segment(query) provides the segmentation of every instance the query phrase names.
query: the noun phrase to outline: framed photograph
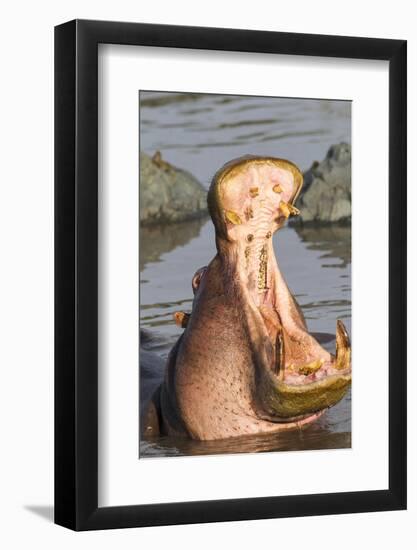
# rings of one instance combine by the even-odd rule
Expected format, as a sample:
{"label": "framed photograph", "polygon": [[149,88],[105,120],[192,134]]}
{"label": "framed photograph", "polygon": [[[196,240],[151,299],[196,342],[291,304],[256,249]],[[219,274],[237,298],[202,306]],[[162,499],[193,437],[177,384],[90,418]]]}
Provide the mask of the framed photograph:
{"label": "framed photograph", "polygon": [[84,530],[406,509],[406,41],[396,40],[77,20],[55,27],[55,523],[76,530]]}

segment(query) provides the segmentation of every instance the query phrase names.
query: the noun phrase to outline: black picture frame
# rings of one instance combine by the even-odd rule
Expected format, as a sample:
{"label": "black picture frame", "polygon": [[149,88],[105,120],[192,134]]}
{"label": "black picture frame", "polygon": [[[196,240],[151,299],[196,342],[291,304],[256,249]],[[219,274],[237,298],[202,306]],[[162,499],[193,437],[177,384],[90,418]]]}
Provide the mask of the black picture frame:
{"label": "black picture frame", "polygon": [[[394,510],[406,509],[406,111],[406,41],[212,28],[204,28],[96,21],[74,20],[55,27],[55,523],[76,530],[85,530],[255,519]],[[265,53],[378,60],[389,61],[389,476],[389,489],[383,490],[254,498],[110,507],[98,507],[98,351],[97,347],[98,317],[98,44],[114,44]]]}

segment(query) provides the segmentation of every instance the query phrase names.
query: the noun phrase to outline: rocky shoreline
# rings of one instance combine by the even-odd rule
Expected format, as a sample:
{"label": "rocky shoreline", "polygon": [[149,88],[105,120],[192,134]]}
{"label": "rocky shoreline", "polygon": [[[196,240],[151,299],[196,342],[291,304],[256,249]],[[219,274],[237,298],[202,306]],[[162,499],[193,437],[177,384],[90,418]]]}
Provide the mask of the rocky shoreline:
{"label": "rocky shoreline", "polygon": [[293,218],[292,223],[301,223],[326,224],[331,223],[346,224],[350,223],[351,217],[351,146],[345,142],[330,147],[324,160],[320,162],[314,162],[310,168],[304,174],[304,184],[297,202],[297,207],[300,211],[300,215],[297,219]]}
{"label": "rocky shoreline", "polygon": [[163,160],[159,150],[152,157],[140,152],[140,225],[165,224],[199,218],[207,215],[206,191],[199,181],[190,173],[174,166]]}
{"label": "rocky shoreline", "polygon": [[[207,216],[206,190],[192,174],[176,167],[163,160],[158,150],[152,157],[144,153],[140,153],[140,222],[143,226],[181,222]],[[297,201],[297,207],[301,212],[297,218],[292,218],[291,223],[295,225],[302,224],[349,224],[351,219],[351,146],[345,142],[330,146],[325,158],[320,162],[315,161],[304,174],[304,185]]]}

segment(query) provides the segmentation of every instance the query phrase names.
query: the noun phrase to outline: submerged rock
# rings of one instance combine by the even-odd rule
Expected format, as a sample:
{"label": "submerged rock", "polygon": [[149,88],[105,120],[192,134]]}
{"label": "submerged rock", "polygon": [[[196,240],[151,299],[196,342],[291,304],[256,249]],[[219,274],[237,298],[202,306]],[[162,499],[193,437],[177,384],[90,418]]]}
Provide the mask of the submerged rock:
{"label": "submerged rock", "polygon": [[163,160],[160,153],[156,152],[153,158],[140,152],[140,225],[149,225],[155,223],[177,222],[204,216],[207,212],[206,191],[197,179],[191,174],[174,166]]}
{"label": "submerged rock", "polygon": [[348,223],[351,218],[351,148],[349,144],[342,143],[331,146],[323,162],[315,162],[304,174],[304,185],[296,204],[301,212],[299,218],[302,223],[314,222],[323,223],[337,222],[342,223]]}

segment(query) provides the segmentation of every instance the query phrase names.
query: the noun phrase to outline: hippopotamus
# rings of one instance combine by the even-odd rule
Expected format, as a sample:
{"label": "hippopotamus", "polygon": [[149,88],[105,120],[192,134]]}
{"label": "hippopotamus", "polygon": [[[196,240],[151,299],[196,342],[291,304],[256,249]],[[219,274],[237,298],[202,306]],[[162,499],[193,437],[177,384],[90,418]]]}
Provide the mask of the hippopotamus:
{"label": "hippopotamus", "polygon": [[175,320],[184,330],[168,356],[163,380],[147,405],[142,420],[142,428],[145,438],[162,434],[187,437],[197,440],[215,440],[253,434],[280,432],[307,426],[344,397],[351,383],[351,347],[346,328],[339,319],[336,324],[336,348],[334,354],[328,353],[308,330],[301,308],[289,289],[279,268],[272,244],[272,235],[284,226],[289,216],[299,214],[295,203],[303,183],[302,173],[295,164],[287,160],[271,157],[245,156],[227,163],[215,175],[210,186],[207,199],[209,213],[214,224],[217,253],[208,265],[197,270],[192,280],[194,295],[191,313],[176,312]]}

